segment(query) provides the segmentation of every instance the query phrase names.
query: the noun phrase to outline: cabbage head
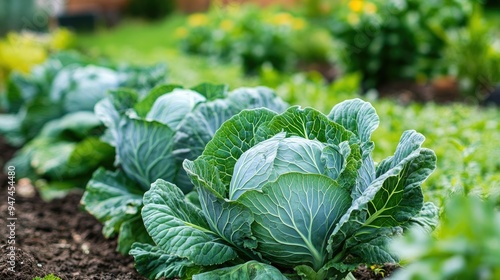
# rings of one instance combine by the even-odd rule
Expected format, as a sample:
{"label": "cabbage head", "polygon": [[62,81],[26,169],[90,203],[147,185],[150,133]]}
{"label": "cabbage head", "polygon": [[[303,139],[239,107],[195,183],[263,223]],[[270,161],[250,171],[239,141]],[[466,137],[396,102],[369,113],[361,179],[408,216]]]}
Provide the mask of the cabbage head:
{"label": "cabbage head", "polygon": [[201,155],[193,161],[185,160],[184,167],[197,190],[198,200],[187,199],[175,185],[161,180],[156,181],[145,195],[142,216],[147,230],[156,245],[134,243],[131,253],[135,258],[137,270],[149,278],[174,277],[202,279],[341,279],[345,277],[361,263],[378,264],[398,262],[398,257],[386,246],[393,236],[401,235],[404,229],[414,225],[429,229],[435,225],[438,209],[432,204],[424,202],[421,185],[436,167],[436,157],[433,151],[421,147],[425,137],[414,131],[404,132],[394,154],[376,165],[371,157],[375,145],[369,138],[380,122],[375,110],[370,104],[359,99],[338,103],[327,116],[312,108],[292,107],[280,114],[267,109],[244,110],[227,121],[219,128]]}

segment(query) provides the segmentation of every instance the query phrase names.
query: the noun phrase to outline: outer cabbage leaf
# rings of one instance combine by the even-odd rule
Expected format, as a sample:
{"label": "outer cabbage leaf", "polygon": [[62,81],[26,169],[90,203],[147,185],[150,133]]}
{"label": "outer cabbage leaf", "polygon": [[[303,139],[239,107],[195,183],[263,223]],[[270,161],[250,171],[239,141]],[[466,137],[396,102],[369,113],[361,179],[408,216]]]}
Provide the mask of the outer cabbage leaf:
{"label": "outer cabbage leaf", "polygon": [[252,227],[254,235],[258,242],[257,250],[265,258],[286,267],[308,264],[316,270],[320,269],[328,260],[328,255],[326,249],[327,242],[337,223],[350,206],[351,200],[348,192],[338,186],[335,181],[323,175],[294,173],[289,173],[280,176],[275,182],[269,182],[259,191],[247,191],[237,200],[249,208],[254,215],[255,221]]}
{"label": "outer cabbage leaf", "polygon": [[358,268],[359,264],[347,264],[340,262],[336,262],[333,260],[325,264],[320,270],[316,271],[308,265],[301,265],[294,267],[294,269],[300,277],[300,279],[315,280],[331,279],[332,280],[336,279],[340,280],[341,279],[345,280],[356,279],[351,275],[353,277],[347,277],[350,271],[353,271]]}
{"label": "outer cabbage leaf", "polygon": [[187,201],[184,197],[183,193],[174,185],[163,180],[159,180],[152,184],[151,188],[144,196],[144,206],[142,214],[147,231],[159,248],[172,255],[184,258],[196,264],[203,265],[213,265],[220,264],[235,259],[237,255],[233,248],[225,244],[221,238],[211,231],[209,226],[203,215],[202,211]]}
{"label": "outer cabbage leaf", "polygon": [[[85,177],[90,176],[95,169],[102,165],[107,165],[108,162],[113,160],[114,150],[108,145],[102,142],[96,137],[89,137],[79,142],[72,142],[48,138],[38,138],[28,143],[27,150],[30,154],[22,153],[18,156],[24,157],[28,156],[29,163],[33,169],[35,176],[63,180],[79,177]],[[73,186],[78,188],[78,185]]]}
{"label": "outer cabbage leaf", "polygon": [[398,256],[391,251],[388,246],[390,241],[394,236],[398,236],[402,234],[402,229],[399,227],[382,227],[378,228],[368,227],[364,227],[355,232],[357,233],[346,240],[344,246],[345,250],[342,254],[349,254],[349,263],[365,263],[372,264],[395,263],[399,262]]}
{"label": "outer cabbage leaf", "polygon": [[119,171],[111,172],[100,168],[94,173],[93,177],[87,185],[86,191],[83,196],[81,202],[86,210],[104,224],[103,233],[104,237],[110,237],[119,232],[121,226],[123,222],[140,216],[140,211],[142,203],[143,190],[135,183],[129,179],[124,173]]}
{"label": "outer cabbage leaf", "polygon": [[228,93],[228,86],[224,84],[219,84],[219,85],[207,83],[203,83],[191,88],[195,91],[206,97],[206,99],[210,101],[218,99],[221,99],[226,97]]}
{"label": "outer cabbage leaf", "polygon": [[77,143],[65,141],[61,141],[55,143],[47,144],[47,146],[39,147],[33,150],[30,163],[34,170],[38,174],[44,174],[56,178],[60,176],[64,171],[60,169],[67,163],[70,155],[75,149]]}
{"label": "outer cabbage leaf", "polygon": [[349,145],[347,141],[344,141],[337,146],[329,143],[322,151],[321,159],[325,167],[325,174],[338,182],[339,186],[347,190],[351,190],[358,177],[358,171],[361,165],[361,156],[359,146],[360,145],[354,144]]}
{"label": "outer cabbage leaf", "polygon": [[87,177],[100,166],[106,167],[112,165],[113,159],[115,154],[113,148],[104,142],[100,141],[98,137],[88,137],[78,143],[69,155],[67,162],[61,168],[64,172],[63,176],[74,177],[83,176]]}
{"label": "outer cabbage leaf", "polygon": [[338,104],[333,108],[328,116],[328,118],[341,125],[358,136],[359,139],[363,142],[369,142],[371,138],[371,134],[375,131],[379,124],[379,118],[375,110],[371,104],[360,99],[352,99]]}
{"label": "outer cabbage leaf", "polygon": [[159,84],[164,83],[166,79],[167,70],[167,65],[163,63],[159,63],[157,64],[144,66],[128,65],[121,65],[115,68],[117,73],[118,73],[120,82],[120,87],[127,88],[133,88],[138,90],[141,98],[152,88]]}
{"label": "outer cabbage leaf", "polygon": [[0,134],[6,139],[8,143],[14,146],[19,146],[25,141],[24,137],[21,132],[21,121],[17,115],[11,114],[0,114]]}
{"label": "outer cabbage leaf", "polygon": [[38,84],[39,81],[34,77],[30,75],[24,75],[20,73],[14,72],[10,74],[9,78],[6,83],[5,100],[5,105],[1,107],[4,108],[10,113],[14,113],[19,111],[23,105],[31,101],[36,98],[40,91],[41,85]]}
{"label": "outer cabbage leaf", "polygon": [[93,65],[89,65],[84,67],[68,67],[60,71],[55,78],[52,84],[50,95],[52,101],[56,102],[60,100],[64,100],[64,107],[67,112],[80,111],[86,110],[91,111],[97,102],[105,97],[106,91],[111,89],[115,89],[119,87],[120,81],[118,73],[110,69]]}
{"label": "outer cabbage leaf", "polygon": [[[138,102],[133,108],[141,118],[147,117],[146,116],[153,106],[157,99],[164,95],[172,92],[177,89],[182,89],[183,87],[179,85],[171,84],[165,85],[160,85],[153,89],[145,95],[143,99]],[[183,90],[186,91],[193,91],[203,96],[208,101],[212,101],[221,98],[225,98],[227,94],[227,85],[215,85],[207,83],[203,83],[194,87],[190,90]]]}
{"label": "outer cabbage leaf", "polygon": [[95,107],[94,112],[96,116],[107,128],[106,132],[104,135],[102,140],[114,147],[116,147],[116,143],[120,136],[118,130],[120,126],[121,116],[119,112],[115,108],[111,100],[106,98],[98,102]]}
{"label": "outer cabbage leaf", "polygon": [[159,247],[147,244],[138,243],[134,243],[129,253],[134,257],[135,262],[135,266],[138,272],[149,279],[172,278],[176,277],[189,278],[190,274],[201,271],[201,269],[190,261],[186,259],[171,255],[159,248]]}
{"label": "outer cabbage leaf", "polygon": [[[404,165],[398,174],[388,171],[386,176],[381,176],[374,181],[373,187],[379,187],[378,183],[385,178],[380,189],[368,205],[368,215],[364,225],[376,227],[384,226],[385,227],[398,226],[407,222],[419,213],[423,206],[423,196],[421,188],[421,184],[432,172],[435,168],[436,164],[436,156],[431,150],[425,149],[421,149],[417,157]],[[395,167],[390,171],[396,171],[399,167]]]}
{"label": "outer cabbage leaf", "polygon": [[170,84],[166,84],[168,85],[160,85],[152,89],[150,92],[145,95],[143,99],[136,103],[133,107],[137,114],[142,118],[146,117],[146,116],[153,105],[157,99],[163,95],[171,92],[175,89],[183,87],[179,85]]}
{"label": "outer cabbage leaf", "polygon": [[330,120],[323,114],[315,109],[309,108],[302,109],[298,106],[292,106],[283,113],[277,116],[268,124],[260,128],[258,132],[257,138],[261,140],[267,139],[282,131],[287,132],[287,136],[296,136],[312,140],[317,140],[323,143],[338,145],[342,142],[347,141],[351,143],[356,141],[354,134],[338,124]]}
{"label": "outer cabbage leaf", "polygon": [[193,280],[238,280],[242,279],[255,280],[265,280],[269,279],[278,280],[286,280],[287,278],[276,268],[270,265],[262,263],[255,261],[250,261],[243,264],[238,265],[230,267],[217,269],[199,274],[193,276]]}
{"label": "outer cabbage leaf", "polygon": [[426,202],[418,214],[410,219],[409,223],[404,228],[414,228],[418,227],[424,230],[425,232],[430,233],[438,226],[439,222],[439,207],[430,202]]}
{"label": "outer cabbage leaf", "polygon": [[39,135],[39,136],[44,137],[57,137],[64,136],[73,138],[82,139],[88,136],[92,131],[101,126],[101,123],[97,117],[91,112],[83,111],[71,113],[66,115],[61,118],[54,120],[46,124],[43,128]]}
{"label": "outer cabbage leaf", "polygon": [[358,171],[358,177],[356,181],[356,186],[352,191],[353,198],[358,198],[375,178],[375,168],[371,153],[374,147],[374,143],[370,141],[372,132],[379,126],[379,119],[374,108],[370,103],[357,99],[344,101],[333,108],[328,116],[331,120],[340,124],[347,129],[357,135],[361,142],[362,156],[363,159],[361,167]]}
{"label": "outer cabbage leaf", "polygon": [[[212,192],[205,188],[198,189],[199,197],[203,212],[209,224],[211,229],[227,242],[238,248],[256,248],[256,243],[255,239],[252,235],[252,231],[251,226],[254,221],[252,213],[245,207],[238,202],[232,201],[228,201],[219,197]],[[243,250],[241,251],[245,253],[251,258],[258,258],[258,257]]]}
{"label": "outer cabbage leaf", "polygon": [[117,140],[116,146],[117,156],[122,167],[125,172],[130,178],[139,183],[144,190],[149,189],[151,183],[157,179],[161,178],[169,181],[173,181],[177,172],[177,168],[173,152],[174,140],[174,132],[169,127],[157,122],[151,122],[143,120],[128,118],[123,126],[120,126],[120,136]]}
{"label": "outer cabbage leaf", "polygon": [[239,107],[239,111],[244,109],[261,108],[268,108],[268,109],[278,113],[285,111],[288,106],[288,104],[282,101],[281,98],[277,97],[274,91],[266,87],[257,87],[253,88],[239,88],[229,93],[228,98],[231,103]]}
{"label": "outer cabbage leaf", "polygon": [[146,116],[146,120],[154,120],[167,125],[174,130],[177,130],[179,125],[188,113],[192,111],[194,107],[198,104],[206,101],[206,98],[197,92],[190,90],[175,89],[170,93],[163,95],[156,100]]}
{"label": "outer cabbage leaf", "polygon": [[120,253],[124,255],[128,254],[133,244],[133,243],[137,242],[143,244],[154,244],[145,227],[141,216],[139,215],[131,219],[125,221],[121,224],[119,232],[118,243],[117,249]]}
{"label": "outer cabbage leaf", "polygon": [[423,141],[423,136],[413,131],[408,131],[403,134],[394,156],[384,161],[383,167],[393,166],[374,180],[361,196],[353,201],[352,205],[340,221],[330,239],[328,251],[333,254],[345,239],[355,234],[361,234],[364,232],[355,233],[362,227],[381,228],[402,226],[420,211],[423,205],[423,197],[420,184],[428,177],[435,167],[436,158],[433,152],[419,147]]}
{"label": "outer cabbage leaf", "polygon": [[[175,137],[175,153],[179,164],[185,159],[192,160],[201,155],[207,143],[211,140],[214,135],[216,130],[227,120],[240,111],[236,107],[222,99],[218,99],[213,101],[199,105],[196,110],[188,114],[181,123]],[[185,172],[181,169],[178,174],[176,182],[178,186],[185,191],[189,191],[192,187]]]}
{"label": "outer cabbage leaf", "polygon": [[212,165],[211,165],[201,157],[193,162],[186,160],[183,165],[193,183],[197,188],[198,196],[202,210],[211,229],[227,242],[239,248],[251,248],[255,247],[255,239],[252,237],[251,226],[254,220],[252,214],[244,207],[239,203],[232,201],[227,201],[224,197],[226,190],[219,178],[219,171]]}
{"label": "outer cabbage leaf", "polygon": [[191,180],[194,186],[200,188],[198,189],[204,188],[215,194],[218,198],[225,198],[227,195],[227,190],[225,186],[220,179],[220,174],[216,167],[208,163],[206,156],[201,156],[194,161],[186,160],[182,163],[184,168]]}
{"label": "outer cabbage leaf", "polygon": [[46,123],[59,117],[63,114],[63,109],[61,103],[55,103],[45,98],[37,98],[31,102],[26,104],[18,113],[18,117],[21,121],[20,128],[20,133],[24,135],[25,141],[32,139],[37,135]]}

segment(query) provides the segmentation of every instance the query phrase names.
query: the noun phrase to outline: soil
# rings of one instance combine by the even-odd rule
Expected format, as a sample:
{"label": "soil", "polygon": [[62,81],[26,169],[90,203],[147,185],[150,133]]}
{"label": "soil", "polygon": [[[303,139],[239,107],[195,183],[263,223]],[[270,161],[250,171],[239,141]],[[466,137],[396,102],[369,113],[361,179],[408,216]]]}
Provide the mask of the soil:
{"label": "soil", "polygon": [[[378,266],[373,269],[370,268],[364,265],[360,265],[358,269],[352,273],[354,277],[358,280],[380,280],[390,276],[398,267],[399,269],[399,265],[395,264],[393,264],[387,263],[389,264],[385,264],[382,266]],[[374,272],[379,268],[378,273]]]}
{"label": "soil", "polygon": [[6,161],[12,156],[16,149],[9,146],[0,137],[0,189],[1,193],[0,210],[1,215],[0,228],[0,279],[29,280],[37,276],[42,277],[51,273],[63,279],[94,279],[98,280],[113,279],[127,280],[136,279],[145,279],[136,273],[133,263],[133,258],[129,256],[123,256],[116,252],[116,240],[106,240],[101,233],[102,227],[96,219],[81,210],[79,204],[81,194],[73,193],[63,199],[56,199],[49,203],[43,202],[36,192],[25,192],[29,186],[24,185],[25,190],[21,192],[21,184],[17,185],[18,191],[15,196],[15,214],[17,218],[15,232],[15,261],[15,273],[9,272],[8,255],[10,249],[7,243],[9,232],[6,224],[7,208],[7,178],[3,171],[3,167]]}
{"label": "soil", "polygon": [[297,69],[301,72],[310,72],[312,71],[321,74],[327,83],[331,83],[332,82],[340,76],[340,70],[334,65],[328,62],[312,62],[300,61],[296,66]]}
{"label": "soil", "polygon": [[460,94],[458,83],[454,77],[439,77],[427,83],[417,83],[413,81],[407,81],[403,80],[391,82],[382,85],[377,88],[381,97],[388,98],[398,101],[398,103],[405,105],[414,102],[422,102],[420,103],[432,102],[444,104],[459,101],[463,101],[463,98]]}

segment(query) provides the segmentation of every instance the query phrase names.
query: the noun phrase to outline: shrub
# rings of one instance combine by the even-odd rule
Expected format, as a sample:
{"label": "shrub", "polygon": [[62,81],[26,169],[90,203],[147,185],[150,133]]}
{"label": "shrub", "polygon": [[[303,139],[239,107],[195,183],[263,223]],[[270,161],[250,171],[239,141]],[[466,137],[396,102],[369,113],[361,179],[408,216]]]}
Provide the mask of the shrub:
{"label": "shrub", "polygon": [[431,76],[435,69],[435,59],[442,57],[442,51],[445,44],[434,30],[438,28],[446,30],[457,28],[465,25],[472,11],[472,4],[470,0],[451,0],[429,1],[410,0],[396,1],[381,1],[349,0],[340,2],[334,8],[330,25],[330,29],[335,39],[341,42],[344,50],[340,58],[347,71],[358,71],[363,74],[367,89],[387,82],[400,79],[413,79],[418,76]]}
{"label": "shrub", "polygon": [[306,22],[301,18],[295,17],[288,13],[280,12],[263,11],[251,6],[231,6],[230,8],[205,14],[193,14],[188,18],[187,27],[182,27],[176,31],[181,40],[181,47],[185,52],[200,54],[217,60],[240,63],[247,74],[256,73],[262,65],[267,63],[279,70],[285,70],[293,64],[294,56],[292,48],[292,43],[301,31],[306,28]]}

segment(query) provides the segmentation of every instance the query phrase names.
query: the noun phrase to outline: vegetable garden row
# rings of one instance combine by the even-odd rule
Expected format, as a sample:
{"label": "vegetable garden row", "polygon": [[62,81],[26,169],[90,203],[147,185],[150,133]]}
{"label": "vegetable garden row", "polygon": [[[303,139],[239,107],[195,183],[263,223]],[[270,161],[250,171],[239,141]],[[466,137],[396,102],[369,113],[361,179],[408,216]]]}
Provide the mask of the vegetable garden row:
{"label": "vegetable garden row", "polygon": [[[88,181],[82,203],[87,211],[104,224],[103,233],[107,238],[118,234],[118,252],[134,256],[138,272],[151,279],[179,277],[201,279],[284,278],[327,279],[333,277],[342,278],[361,264],[398,263],[398,252],[389,246],[394,242],[407,242],[399,248],[418,246],[415,242],[426,242],[429,251],[421,253],[422,260],[397,273],[395,277],[423,273],[420,269],[410,269],[415,265],[424,265],[427,257],[435,257],[432,250],[446,250],[432,240],[421,240],[437,226],[439,209],[432,202],[425,203],[421,185],[436,167],[436,155],[432,150],[421,147],[425,136],[413,130],[403,132],[397,147],[386,147],[395,154],[375,163],[372,153],[376,144],[370,139],[380,122],[374,106],[360,99],[351,99],[338,104],[326,115],[314,109],[289,106],[270,89],[265,87],[241,88],[230,91],[225,85],[202,84],[190,89],[162,83],[166,69],[162,65],[135,68],[87,65],[82,57],[75,54],[60,53],[34,69],[29,76],[12,76],[7,93],[9,109],[17,114],[5,115],[10,125],[4,136],[12,142],[27,143],[6,166],[15,166],[18,177],[27,177],[38,183],[40,194],[49,199]],[[484,270],[497,275],[499,265],[480,262],[477,268],[471,267],[471,276]],[[491,217],[492,234],[498,233],[497,213]],[[403,231],[410,231],[408,239],[396,239]],[[485,219],[492,209],[483,206]],[[431,198],[444,198],[446,190],[439,194]],[[498,121],[484,126],[494,125],[498,134]],[[421,238],[409,242],[414,235]]]}
{"label": "vegetable garden row", "polygon": [[[387,34],[387,41],[371,41],[371,47],[361,47],[361,53],[344,54],[346,73],[328,84],[317,74],[287,74],[294,56],[287,52],[265,53],[273,43],[284,51],[290,45],[281,41],[305,35],[307,22],[288,14],[249,9],[221,20],[216,12],[186,16],[177,30],[178,42],[186,54],[174,53],[182,63],[164,63],[136,66],[95,58],[89,48],[86,53],[52,51],[42,63],[28,68],[27,73],[12,72],[5,83],[5,94],[1,96],[0,136],[13,146],[20,147],[14,157],[4,164],[7,176],[14,167],[16,180],[27,178],[44,200],[63,199],[76,189],[82,190],[81,207],[102,223],[102,235],[116,239],[118,253],[132,256],[137,273],[149,279],[355,279],[352,273],[366,266],[379,278],[391,274],[391,279],[500,279],[500,165],[500,114],[497,108],[457,103],[442,105],[432,103],[403,105],[365,90],[361,97],[361,88],[378,87],[385,82],[419,76],[432,77],[438,69],[425,62],[430,56],[440,56],[448,37],[426,37],[432,28],[415,32],[409,24],[414,14],[399,6],[398,18],[402,22],[381,23],[376,34]],[[353,1],[337,14],[331,33],[347,42],[356,37],[357,25],[386,15],[370,2]],[[477,63],[488,68],[472,68],[486,75],[465,77],[468,68],[449,52],[455,74],[464,82],[459,89],[475,104],[485,96],[478,79],[492,84],[498,76],[494,59],[498,53],[493,50]],[[410,6],[466,30],[481,27],[479,16],[474,22],[473,7],[465,5],[449,19],[428,4],[408,1]],[[437,44],[384,55],[408,31],[420,40]],[[118,34],[112,48],[118,61],[145,50],[121,48]],[[307,56],[299,43],[291,49],[299,58],[324,59],[323,47],[315,55]],[[192,63],[192,52],[208,56],[213,62]],[[151,50],[141,59],[158,62],[163,54]],[[236,63],[242,72],[259,76],[231,78]],[[85,47],[103,38],[82,35]],[[401,266],[392,271],[382,269],[387,263]],[[266,18],[253,25],[252,18]]]}

